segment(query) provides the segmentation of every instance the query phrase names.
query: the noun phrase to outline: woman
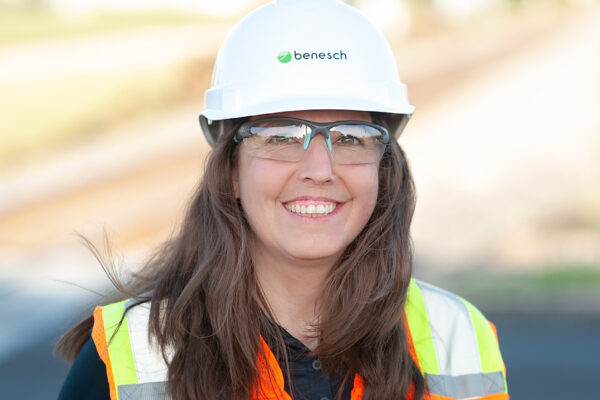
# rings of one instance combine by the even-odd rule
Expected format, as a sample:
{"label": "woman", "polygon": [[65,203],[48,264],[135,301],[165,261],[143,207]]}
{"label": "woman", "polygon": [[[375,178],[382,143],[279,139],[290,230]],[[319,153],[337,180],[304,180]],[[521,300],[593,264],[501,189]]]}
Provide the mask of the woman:
{"label": "woman", "polygon": [[450,293],[411,279],[411,248],[409,229],[414,207],[414,187],[404,155],[396,140],[413,111],[398,76],[394,57],[384,37],[355,9],[334,0],[278,0],[251,13],[236,26],[221,47],[200,122],[212,148],[201,185],[191,203],[179,234],[153,257],[122,297],[128,299],[99,308],[61,339],[57,349],[68,359],[76,359],[60,398],[163,399],[425,399],[508,399],[504,369],[493,328],[471,304]]}

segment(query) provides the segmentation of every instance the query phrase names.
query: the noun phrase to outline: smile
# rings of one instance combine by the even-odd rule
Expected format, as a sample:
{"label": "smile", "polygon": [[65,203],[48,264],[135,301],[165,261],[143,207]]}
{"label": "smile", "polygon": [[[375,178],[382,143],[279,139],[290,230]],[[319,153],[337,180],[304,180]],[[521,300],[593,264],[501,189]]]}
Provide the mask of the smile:
{"label": "smile", "polygon": [[333,212],[338,204],[334,203],[328,202],[311,203],[307,203],[303,202],[302,204],[295,202],[285,204],[286,209],[296,214],[301,215],[305,217],[321,217],[329,214]]}

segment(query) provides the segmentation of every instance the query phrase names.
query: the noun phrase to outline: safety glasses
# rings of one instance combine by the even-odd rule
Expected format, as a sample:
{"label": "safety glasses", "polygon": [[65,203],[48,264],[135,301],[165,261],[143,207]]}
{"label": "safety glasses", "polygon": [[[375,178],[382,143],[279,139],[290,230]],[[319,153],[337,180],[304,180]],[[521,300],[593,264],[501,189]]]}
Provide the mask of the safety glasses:
{"label": "safety glasses", "polygon": [[330,123],[320,123],[289,117],[272,117],[248,121],[241,125],[234,138],[235,143],[243,140],[250,155],[255,157],[280,161],[297,162],[302,159],[312,140],[316,135],[321,134],[325,137],[325,141],[334,161],[339,164],[360,164],[375,163],[380,160],[389,141],[389,135],[387,129],[379,125],[361,121],[338,121]]}

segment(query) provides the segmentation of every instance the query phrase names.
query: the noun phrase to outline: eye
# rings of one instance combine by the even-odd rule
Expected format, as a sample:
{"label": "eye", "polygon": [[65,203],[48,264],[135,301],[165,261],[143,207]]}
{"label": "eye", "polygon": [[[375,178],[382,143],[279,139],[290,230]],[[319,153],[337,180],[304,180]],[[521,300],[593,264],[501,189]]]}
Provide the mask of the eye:
{"label": "eye", "polygon": [[298,138],[280,135],[273,135],[275,136],[270,136],[266,141],[265,143],[268,144],[278,145],[289,144],[297,143],[298,142]]}
{"label": "eye", "polygon": [[349,135],[342,135],[335,143],[335,144],[348,145],[363,145],[363,141],[359,138],[355,136]]}

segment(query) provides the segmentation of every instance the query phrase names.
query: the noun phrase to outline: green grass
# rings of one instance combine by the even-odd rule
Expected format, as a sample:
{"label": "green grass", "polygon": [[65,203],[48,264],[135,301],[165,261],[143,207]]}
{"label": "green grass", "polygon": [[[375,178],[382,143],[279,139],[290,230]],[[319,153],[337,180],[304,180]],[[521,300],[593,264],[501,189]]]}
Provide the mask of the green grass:
{"label": "green grass", "polygon": [[6,7],[0,7],[0,45],[4,44],[49,38],[73,36],[111,31],[140,29],[146,27],[175,25],[213,21],[215,19],[193,13],[188,14],[173,12],[141,12],[120,14],[110,13],[96,14],[79,17],[69,17],[61,16],[49,8],[43,7]]}
{"label": "green grass", "polygon": [[573,264],[571,265],[563,265],[549,266],[539,270],[517,275],[510,279],[515,279],[519,282],[527,284],[535,284],[547,289],[558,288],[574,285],[600,288],[600,269],[596,266],[584,264]]}
{"label": "green grass", "polygon": [[67,84],[59,80],[31,82],[27,85],[19,84],[4,84],[2,97],[3,109],[3,119],[0,128],[0,168],[22,157],[31,156],[68,142],[96,135],[124,121],[155,113],[159,113],[185,101],[194,101],[201,105],[203,89],[208,83],[210,68],[201,63],[190,61],[189,63],[169,68],[157,68],[120,74],[116,76],[108,75],[92,79],[88,76],[71,76]]}
{"label": "green grass", "polygon": [[[0,102],[2,106],[2,124],[0,128],[0,169],[22,157],[31,156],[67,142],[91,136],[127,120],[151,113],[160,112],[182,102],[192,100],[201,104],[203,89],[209,85],[210,67],[202,62],[190,61],[178,66],[154,68],[146,66],[139,71],[91,77],[84,74],[70,76],[66,79],[36,79],[23,83],[1,79]],[[67,38],[121,31],[128,31],[150,27],[170,26],[219,21],[194,13],[188,15],[174,12],[153,12],[121,14],[98,14],[76,18],[64,18],[46,7],[0,7],[0,45],[17,45],[49,38]]]}
{"label": "green grass", "polygon": [[455,274],[436,280],[435,284],[459,294],[472,301],[476,304],[492,304],[496,306],[522,304],[534,303],[543,304],[552,304],[558,301],[577,303],[577,299],[591,299],[600,300],[600,266],[596,265],[580,263],[566,263],[564,264],[541,266],[535,269],[506,272],[483,272],[479,270],[470,270]]}

